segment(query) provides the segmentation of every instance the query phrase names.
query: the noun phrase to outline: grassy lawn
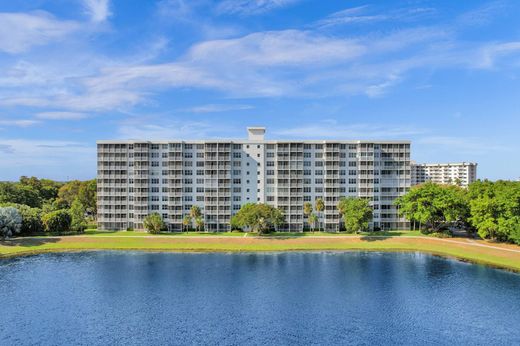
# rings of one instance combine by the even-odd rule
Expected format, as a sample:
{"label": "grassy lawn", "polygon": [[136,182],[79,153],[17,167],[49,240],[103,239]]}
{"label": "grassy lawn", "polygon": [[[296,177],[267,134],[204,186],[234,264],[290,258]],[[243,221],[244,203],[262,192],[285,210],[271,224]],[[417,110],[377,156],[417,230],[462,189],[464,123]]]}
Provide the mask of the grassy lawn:
{"label": "grassy lawn", "polygon": [[339,234],[316,233],[314,238],[312,233],[296,234],[289,233],[258,237],[250,236],[244,237],[244,233],[218,233],[219,237],[194,233],[183,237],[178,234],[167,234],[155,236],[140,232],[109,232],[89,231],[87,235],[79,236],[19,238],[0,242],[0,257],[32,254],[42,252],[48,252],[92,250],[137,250],[160,251],[214,251],[235,252],[258,251],[323,251],[332,250],[395,251],[417,251],[452,257],[474,262],[520,271],[520,247],[502,244],[495,244],[483,241],[473,241],[461,238],[441,239],[430,237],[419,237],[413,232],[400,232],[384,233],[377,237],[363,235],[336,236]]}
{"label": "grassy lawn", "polygon": [[[214,236],[221,237],[233,237],[256,236],[258,235],[255,233],[231,232],[169,232],[165,233],[162,233],[156,236],[175,237],[195,236],[200,237]],[[358,236],[360,235],[344,233],[330,232],[277,232],[264,235],[261,237],[297,237],[330,236]],[[102,231],[94,229],[89,229],[85,231],[85,235],[107,237],[122,237],[147,237],[151,235],[147,232],[125,231]],[[424,236],[418,231],[388,231],[386,232],[381,232],[361,233],[361,235],[382,236]]]}

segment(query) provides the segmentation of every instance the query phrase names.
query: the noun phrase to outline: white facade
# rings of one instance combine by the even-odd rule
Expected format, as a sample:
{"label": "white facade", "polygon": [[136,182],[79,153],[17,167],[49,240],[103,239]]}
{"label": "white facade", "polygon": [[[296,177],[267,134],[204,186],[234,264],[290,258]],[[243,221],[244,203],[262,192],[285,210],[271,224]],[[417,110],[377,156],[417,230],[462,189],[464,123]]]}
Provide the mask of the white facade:
{"label": "white facade", "polygon": [[314,204],[316,199],[322,198],[325,203],[325,210],[321,216],[324,227],[328,230],[340,230],[343,225],[336,207],[340,198],[346,196],[364,197],[370,199],[374,209],[374,219],[370,226],[385,229],[400,229],[408,227],[406,220],[399,217],[393,201],[408,191],[411,185],[410,141],[280,141],[264,139],[265,128],[248,128],[249,138],[245,140],[159,141],[98,141],[98,228],[103,229],[142,229],[143,218],[154,211],[160,213],[171,231],[182,230],[182,218],[187,214],[193,205],[198,205],[203,211],[206,231],[225,231],[230,229],[230,218],[246,203],[254,202],[269,204],[282,209],[287,223],[280,229],[294,231],[302,231],[306,223],[302,205],[308,201]]}
{"label": "white facade", "polygon": [[412,172],[412,185],[415,185],[430,181],[441,184],[457,184],[466,188],[471,183],[477,179],[477,163],[464,162],[458,163],[440,163],[418,164],[412,162],[411,168]]}

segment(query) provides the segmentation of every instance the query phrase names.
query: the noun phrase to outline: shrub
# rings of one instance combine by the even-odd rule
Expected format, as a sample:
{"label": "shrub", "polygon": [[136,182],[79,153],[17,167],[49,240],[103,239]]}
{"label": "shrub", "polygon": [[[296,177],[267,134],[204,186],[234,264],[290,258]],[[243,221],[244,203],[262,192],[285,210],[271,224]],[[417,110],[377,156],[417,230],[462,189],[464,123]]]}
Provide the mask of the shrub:
{"label": "shrub", "polygon": [[22,218],[22,225],[20,231],[21,235],[28,235],[38,233],[43,231],[43,225],[41,219],[42,210],[38,208],[32,208],[26,205],[13,203],[6,203],[1,205],[3,207],[12,207],[17,209],[20,214]]}
{"label": "shrub", "polygon": [[16,208],[12,207],[4,207],[0,209],[0,236],[4,239],[8,238],[12,236],[16,233],[19,233],[22,226],[22,218],[20,214]]}
{"label": "shrub", "polygon": [[129,227],[125,230],[129,232],[134,232],[134,228],[133,227]]}
{"label": "shrub", "polygon": [[59,234],[70,231],[71,225],[71,215],[65,210],[54,211],[43,215],[42,220],[44,227],[45,231],[50,233],[55,232]]}

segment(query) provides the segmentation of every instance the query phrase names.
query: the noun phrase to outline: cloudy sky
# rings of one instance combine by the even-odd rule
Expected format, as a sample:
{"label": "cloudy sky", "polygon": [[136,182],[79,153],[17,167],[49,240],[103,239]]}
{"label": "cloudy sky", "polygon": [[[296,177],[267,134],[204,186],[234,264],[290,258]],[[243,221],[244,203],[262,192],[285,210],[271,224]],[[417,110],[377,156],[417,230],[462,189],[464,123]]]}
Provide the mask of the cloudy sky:
{"label": "cloudy sky", "polygon": [[86,179],[95,177],[95,141],[99,139],[162,139],[243,138],[246,126],[265,125],[270,139],[409,139],[413,141],[413,159],[420,162],[475,161],[479,163],[479,178],[514,179],[520,177],[520,10],[520,1],[437,1],[415,0],[392,1],[306,0],[176,0],[146,1],[108,0],[22,0],[0,2],[0,180],[16,180],[21,174],[58,179]]}

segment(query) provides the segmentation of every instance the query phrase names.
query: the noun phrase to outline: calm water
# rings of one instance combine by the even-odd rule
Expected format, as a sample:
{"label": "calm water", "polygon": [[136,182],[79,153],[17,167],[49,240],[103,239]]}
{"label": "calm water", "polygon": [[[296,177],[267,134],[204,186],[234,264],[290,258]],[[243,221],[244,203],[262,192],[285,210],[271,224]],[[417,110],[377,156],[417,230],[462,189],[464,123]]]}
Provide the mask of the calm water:
{"label": "calm water", "polygon": [[263,345],[286,344],[383,344],[520,345],[520,275],[422,254],[332,253],[240,254],[182,254],[115,252],[97,252],[76,254],[50,254],[0,261],[0,345],[55,344],[113,345],[178,344],[259,344]]}

